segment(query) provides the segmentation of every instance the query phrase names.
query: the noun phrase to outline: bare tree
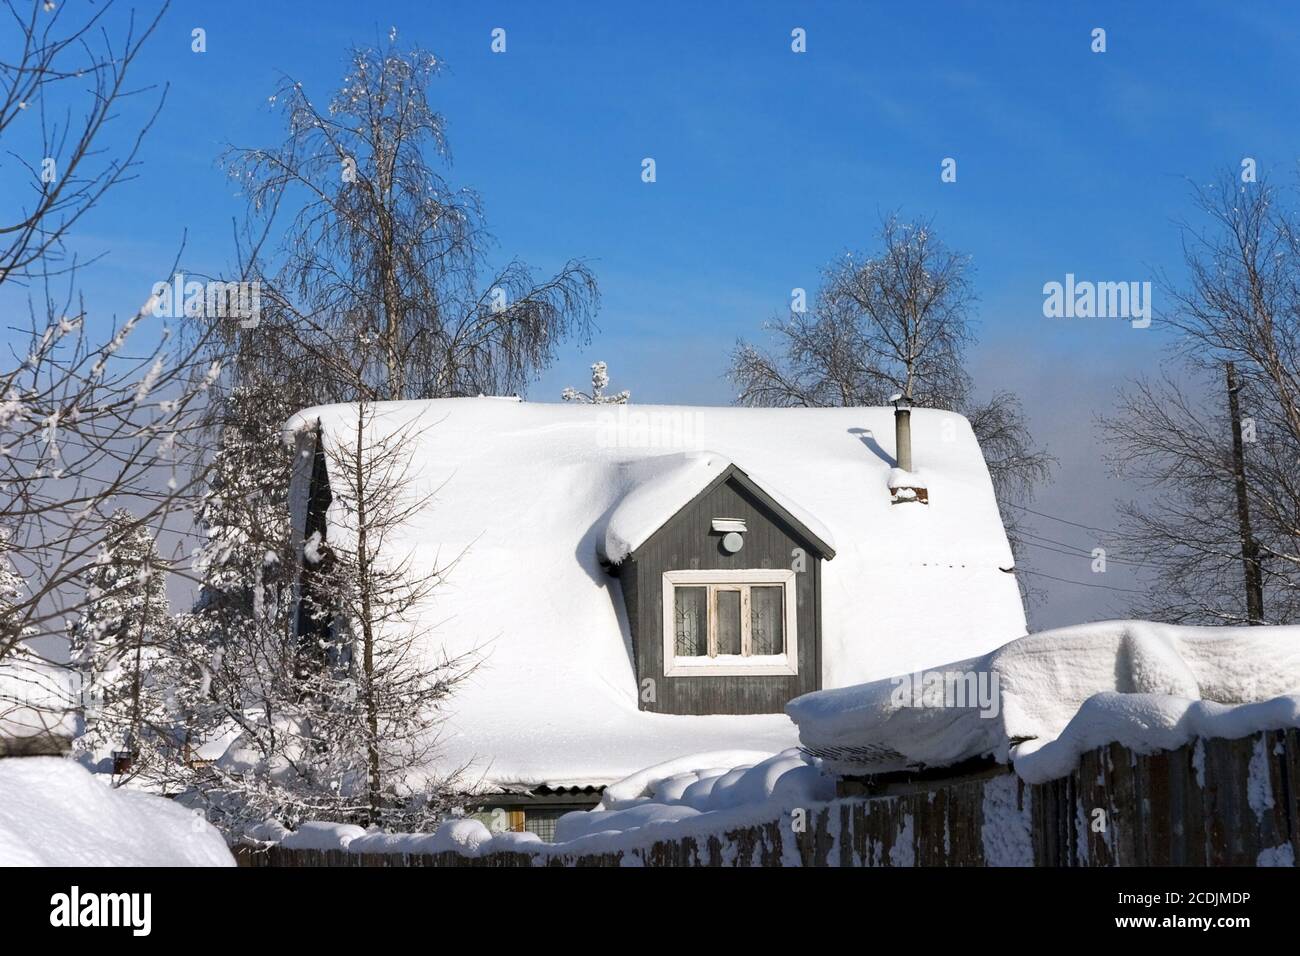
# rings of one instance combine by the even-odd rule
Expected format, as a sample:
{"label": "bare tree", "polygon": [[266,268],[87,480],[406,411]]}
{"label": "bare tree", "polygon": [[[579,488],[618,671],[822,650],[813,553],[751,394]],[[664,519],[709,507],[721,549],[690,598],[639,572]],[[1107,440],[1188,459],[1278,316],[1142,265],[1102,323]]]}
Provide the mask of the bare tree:
{"label": "bare tree", "polygon": [[386,46],[351,50],[344,84],[321,109],[299,83],[285,78],[272,99],[286,116],[286,137],[276,148],[231,148],[228,157],[232,173],[244,186],[250,201],[250,217],[264,234],[279,211],[295,208],[274,249],[275,268],[266,268],[269,331],[278,338],[274,348],[312,364],[318,400],[350,400],[351,381],[320,354],[348,328],[347,340],[378,355],[368,386],[384,400],[516,392],[553,358],[556,347],[568,336],[588,337],[597,300],[596,281],[584,263],[570,260],[556,275],[539,280],[521,261],[513,260],[494,273],[485,273],[489,240],[478,195],[447,183],[434,164],[450,162],[445,120],[428,101],[429,86],[444,68],[437,56],[418,48],[400,50],[392,33]]}
{"label": "bare tree", "polygon": [[1034,444],[1018,398],[1001,390],[983,405],[973,400],[971,380],[964,368],[965,350],[973,341],[970,312],[975,301],[968,274],[969,259],[946,248],[928,222],[908,225],[891,216],[882,221],[878,255],[849,255],[827,268],[813,309],[767,324],[776,348],[767,352],[741,340],[733,351],[729,375],[739,389],[737,402],[746,405],[829,407],[885,404],[892,394],[901,393],[918,405],[965,413],[981,445],[1013,547],[1018,549],[1016,508],[1032,499],[1035,485],[1049,478],[1054,459]]}
{"label": "bare tree", "polygon": [[400,814],[409,795],[402,790],[405,772],[424,766],[435,750],[439,707],[467,672],[464,661],[431,658],[437,645],[427,625],[430,596],[448,568],[416,573],[412,566],[412,538],[399,538],[414,517],[432,507],[433,492],[418,487],[411,465],[416,422],[392,430],[377,422],[374,404],[358,402],[353,439],[329,450],[336,519],[328,545],[333,561],[323,581],[335,624],[334,648],[342,651],[326,668],[327,674],[344,664],[348,682],[355,688],[355,712],[344,718],[365,759],[366,797],[370,823],[379,824]]}
{"label": "bare tree", "polygon": [[[411,466],[415,423],[393,429],[377,421],[379,405],[365,399],[355,405],[354,432],[326,445],[332,503],[330,528],[316,530],[306,541],[297,638],[286,640],[261,627],[231,635],[212,675],[221,716],[242,731],[237,742],[221,759],[195,776],[190,799],[204,800],[227,829],[237,830],[270,817],[292,825],[307,819],[332,819],[408,829],[429,828],[450,807],[456,772],[430,777],[427,770],[437,751],[442,710],[457,684],[473,670],[467,658],[442,658],[428,624],[430,596],[448,568],[414,573],[410,540],[399,537],[414,515],[430,507],[432,492],[419,490]],[[409,779],[418,770],[420,783]]]}
{"label": "bare tree", "polygon": [[[157,16],[138,31],[131,17],[120,40],[111,37],[104,17],[112,3],[79,15],[36,0],[25,14],[8,2],[3,11],[18,28],[16,51],[0,67],[0,137],[13,144],[7,175],[30,190],[9,212],[0,211],[0,290],[26,289],[29,314],[22,324],[10,321],[10,362],[0,366],[0,525],[23,589],[0,624],[0,658],[32,648],[28,638],[66,637],[65,624],[81,608],[85,592],[77,585],[94,563],[104,525],[115,508],[128,504],[138,526],[161,527],[184,500],[197,474],[181,467],[187,442],[221,365],[200,340],[182,348],[166,328],[157,328],[153,299],[99,337],[88,330],[89,312],[76,290],[78,263],[65,246],[74,226],[108,190],[131,176],[140,142],[157,115],[160,101],[117,150],[110,145],[111,128],[128,99],[144,91],[127,87],[126,76],[158,22]],[[73,98],[85,106],[80,120],[73,119]]]}
{"label": "bare tree", "polygon": [[1300,424],[1300,371],[1297,364],[1300,326],[1300,236],[1295,228],[1295,203],[1266,182],[1242,183],[1229,171],[1209,185],[1193,186],[1193,199],[1201,220],[1181,226],[1187,278],[1177,285],[1164,278],[1161,286],[1170,305],[1159,318],[1178,334],[1169,357],[1172,368],[1162,377],[1136,381],[1122,394],[1116,411],[1101,421],[1115,467],[1147,488],[1146,500],[1125,502],[1118,546],[1131,552],[1150,572],[1147,593],[1134,604],[1135,610],[1157,619],[1195,623],[1288,623],[1300,612]]}

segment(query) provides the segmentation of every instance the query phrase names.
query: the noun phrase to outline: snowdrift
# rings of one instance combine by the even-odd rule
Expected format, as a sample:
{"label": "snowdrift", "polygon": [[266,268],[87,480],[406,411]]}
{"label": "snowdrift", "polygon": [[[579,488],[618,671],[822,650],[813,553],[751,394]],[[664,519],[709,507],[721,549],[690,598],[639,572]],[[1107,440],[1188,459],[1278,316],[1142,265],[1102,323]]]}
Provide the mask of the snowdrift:
{"label": "snowdrift", "polygon": [[798,808],[804,810],[834,798],[835,781],[797,748],[774,754],[751,751],[716,751],[684,756],[638,772],[608,787],[596,809],[565,814],[557,823],[554,843],[547,843],[531,832],[494,832],[478,819],[464,818],[447,821],[433,834],[366,832],[357,827],[324,823],[306,823],[278,844],[287,849],[342,850],[352,853],[434,853],[452,851],[472,858],[497,853],[532,853],[540,857],[611,853],[647,846],[655,841],[692,837],[702,838],[740,828],[768,823]]}
{"label": "snowdrift", "polygon": [[[1014,764],[1021,776],[1032,783],[1067,773],[1082,751],[1115,740],[1143,753],[1176,747],[1199,736],[1241,737],[1259,730],[1297,725],[1297,696],[1300,692],[1300,627],[1180,627],[1136,621],[1110,621],[1042,632],[1015,640],[992,652],[921,673],[805,695],[786,706],[799,729],[801,745],[837,772],[863,774],[949,764],[983,755]],[[994,689],[992,706],[968,696],[964,701],[947,690],[963,684]]]}
{"label": "snowdrift", "polygon": [[72,761],[52,756],[0,759],[0,866],[234,866],[234,860],[220,833],[200,816],[165,798],[108,786]]}

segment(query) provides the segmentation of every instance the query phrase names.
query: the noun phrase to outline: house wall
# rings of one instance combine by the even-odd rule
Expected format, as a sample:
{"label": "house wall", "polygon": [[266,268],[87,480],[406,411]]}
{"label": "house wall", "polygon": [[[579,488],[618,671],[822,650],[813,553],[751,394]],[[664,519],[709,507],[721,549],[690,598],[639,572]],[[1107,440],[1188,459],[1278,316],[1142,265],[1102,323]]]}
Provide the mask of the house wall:
{"label": "house wall", "polygon": [[[641,709],[672,714],[746,714],[782,712],[786,701],[820,688],[820,633],[819,606],[821,559],[782,517],[730,478],[698,496],[671,519],[620,566],[619,572],[631,624]],[[806,553],[806,570],[796,574],[798,646],[798,674],[790,676],[664,676],[662,574],[669,570],[791,569],[794,559],[791,553],[798,548]],[[744,518],[748,526],[742,550],[732,556],[721,549],[721,536],[710,529],[714,517]],[[646,700],[645,679],[653,679],[654,700]]]}
{"label": "house wall", "polygon": [[[328,537],[327,516],[332,497],[329,482],[327,462],[318,432],[310,444],[311,468],[302,520],[299,561],[299,584],[297,592],[298,607],[296,628],[300,641],[300,649],[305,653],[314,653],[330,635],[330,625],[328,621],[312,617],[311,608],[325,603],[320,593],[319,578],[331,569],[333,561],[327,545]],[[325,557],[318,566],[307,561],[301,545],[314,534],[318,534],[322,543],[320,551]]]}

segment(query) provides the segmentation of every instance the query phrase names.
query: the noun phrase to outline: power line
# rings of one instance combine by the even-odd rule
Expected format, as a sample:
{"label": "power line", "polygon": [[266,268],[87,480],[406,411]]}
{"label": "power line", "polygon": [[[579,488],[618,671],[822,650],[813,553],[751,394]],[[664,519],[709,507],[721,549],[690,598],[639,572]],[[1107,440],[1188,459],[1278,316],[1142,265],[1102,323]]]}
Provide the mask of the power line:
{"label": "power line", "polygon": [[1015,503],[1007,502],[1010,506],[1034,515],[1065,524],[1106,535],[1121,536],[1119,532],[1109,529],[1105,529],[1073,521],[1031,509]]}
{"label": "power line", "polygon": [[1138,589],[1125,588],[1061,578],[1041,572],[1020,568],[1016,568],[1017,573],[1027,574],[1042,577],[1063,583],[1067,583],[1081,586],[1109,590],[1118,592],[1144,594],[1148,592]]}
{"label": "power line", "polygon": [[[1028,546],[1071,557],[1082,558],[1086,560],[1094,559],[1098,556],[1078,548],[1065,542],[1061,542],[1024,532],[1020,532],[1021,543]],[[1114,563],[1139,568],[1146,568],[1144,563],[1106,555],[1104,560],[1108,563]],[[1027,537],[1049,542],[1071,550],[1063,550],[1033,541],[1023,540]]]}
{"label": "power line", "polygon": [[[1020,541],[1023,545],[1056,554],[1083,560],[1095,560],[1094,556],[1052,547],[1031,541]],[[1136,568],[1146,567],[1141,564],[1116,558],[1105,557],[1106,563],[1114,563]]]}

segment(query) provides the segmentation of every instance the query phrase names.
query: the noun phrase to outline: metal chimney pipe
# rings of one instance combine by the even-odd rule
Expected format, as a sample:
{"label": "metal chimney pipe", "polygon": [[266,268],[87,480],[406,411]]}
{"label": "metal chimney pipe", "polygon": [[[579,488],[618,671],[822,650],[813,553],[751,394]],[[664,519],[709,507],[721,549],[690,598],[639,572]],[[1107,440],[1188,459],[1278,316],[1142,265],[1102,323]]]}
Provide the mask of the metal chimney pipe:
{"label": "metal chimney pipe", "polygon": [[912,471],[912,449],[910,419],[911,406],[910,400],[901,395],[897,395],[890,399],[895,408],[896,456],[896,466],[903,471]]}

